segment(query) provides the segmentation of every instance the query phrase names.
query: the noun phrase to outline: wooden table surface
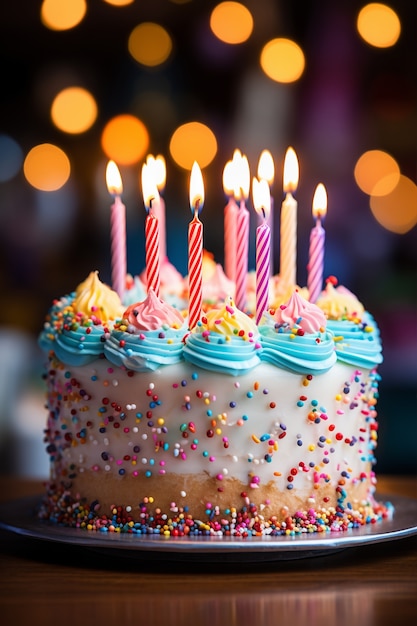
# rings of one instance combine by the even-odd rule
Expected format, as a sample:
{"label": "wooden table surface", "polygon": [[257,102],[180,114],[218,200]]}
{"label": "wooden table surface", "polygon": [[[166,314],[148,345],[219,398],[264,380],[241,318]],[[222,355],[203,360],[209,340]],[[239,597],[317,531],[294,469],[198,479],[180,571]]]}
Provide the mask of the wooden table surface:
{"label": "wooden table surface", "polygon": [[[174,562],[149,563],[146,559],[117,558],[82,547],[42,541],[0,530],[0,621],[2,625],[82,626],[88,623],[148,626],[174,624],[193,626],[275,625],[370,626],[376,625],[407,626],[417,623],[417,537],[412,536],[387,542],[359,546],[320,557],[262,563],[230,564],[223,562],[202,564]],[[12,499],[42,493],[41,482],[0,476],[0,500],[6,502]],[[378,492],[417,498],[416,477],[379,477]]]}

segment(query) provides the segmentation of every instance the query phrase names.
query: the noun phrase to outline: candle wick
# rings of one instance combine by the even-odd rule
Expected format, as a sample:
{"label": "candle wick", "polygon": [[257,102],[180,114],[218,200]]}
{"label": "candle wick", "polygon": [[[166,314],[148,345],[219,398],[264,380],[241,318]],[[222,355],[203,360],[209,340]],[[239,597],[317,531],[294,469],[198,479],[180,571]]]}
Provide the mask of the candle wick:
{"label": "candle wick", "polygon": [[200,201],[200,198],[197,198],[195,202],[194,209],[194,218],[197,219],[198,217]]}
{"label": "candle wick", "polygon": [[261,207],[263,218],[265,221],[266,219],[266,215],[265,208],[263,207]]}

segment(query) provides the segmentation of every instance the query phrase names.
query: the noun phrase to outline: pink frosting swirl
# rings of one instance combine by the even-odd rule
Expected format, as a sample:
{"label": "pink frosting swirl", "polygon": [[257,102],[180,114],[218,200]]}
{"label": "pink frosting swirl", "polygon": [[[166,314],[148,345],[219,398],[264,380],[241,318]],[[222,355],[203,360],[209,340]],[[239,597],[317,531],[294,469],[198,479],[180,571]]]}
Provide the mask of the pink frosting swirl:
{"label": "pink frosting swirl", "polygon": [[287,303],[279,306],[274,313],[274,318],[277,323],[281,325],[288,325],[292,327],[295,325],[303,331],[307,333],[314,333],[326,327],[326,318],[323,312],[318,306],[306,300],[296,291],[294,291]]}
{"label": "pink frosting swirl", "polygon": [[179,328],[184,324],[184,319],[181,312],[157,297],[153,290],[150,289],[147,298],[142,302],[130,305],[126,310],[123,317],[128,323],[131,328],[138,331],[150,331],[160,329],[164,327]]}

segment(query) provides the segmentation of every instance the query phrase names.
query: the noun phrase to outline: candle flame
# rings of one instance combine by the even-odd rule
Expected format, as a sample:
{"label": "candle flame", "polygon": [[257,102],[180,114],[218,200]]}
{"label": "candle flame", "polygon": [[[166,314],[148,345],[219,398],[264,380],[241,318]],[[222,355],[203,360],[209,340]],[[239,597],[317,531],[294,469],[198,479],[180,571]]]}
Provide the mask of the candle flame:
{"label": "candle flame", "polygon": [[313,218],[320,219],[324,218],[327,212],[327,194],[325,186],[321,183],[319,183],[316,188],[313,199],[312,208]]}
{"label": "candle flame", "polygon": [[237,186],[234,191],[236,200],[245,200],[248,198],[250,189],[250,172],[249,163],[246,155],[241,155],[240,159],[236,162],[236,166]]}
{"label": "candle flame", "polygon": [[284,193],[291,193],[296,191],[298,185],[299,175],[299,169],[298,160],[295,152],[293,148],[289,147],[286,153],[284,163],[283,183]]}
{"label": "candle flame", "polygon": [[161,154],[155,157],[149,153],[146,160],[146,164],[151,172],[156,184],[159,191],[161,191],[164,189],[166,180],[166,165],[164,157]]}
{"label": "candle flame", "polygon": [[231,196],[233,193],[235,188],[234,177],[233,162],[229,160],[226,164],[223,171],[223,188],[226,195]]}
{"label": "candle flame", "polygon": [[263,150],[260,156],[258,166],[258,178],[264,179],[271,185],[274,180],[275,171],[274,162],[271,153],[267,150]]}
{"label": "candle flame", "polygon": [[106,181],[109,193],[114,196],[119,196],[122,194],[123,188],[121,176],[118,168],[116,164],[113,160],[110,160],[107,165],[106,172]]}
{"label": "candle flame", "polygon": [[252,185],[253,203],[254,207],[256,211],[259,215],[263,216],[264,220],[268,219],[270,213],[271,203],[271,199],[269,186],[267,180],[263,178],[259,180],[254,176]]}
{"label": "candle flame", "polygon": [[152,201],[155,200],[159,200],[159,195],[156,183],[153,175],[152,166],[150,167],[146,163],[142,165],[141,177],[143,198],[145,207],[148,211],[150,210]]}
{"label": "candle flame", "polygon": [[194,162],[192,167],[190,179],[190,187],[189,194],[190,206],[193,214],[200,213],[203,207],[204,201],[204,185],[201,170],[197,162]]}

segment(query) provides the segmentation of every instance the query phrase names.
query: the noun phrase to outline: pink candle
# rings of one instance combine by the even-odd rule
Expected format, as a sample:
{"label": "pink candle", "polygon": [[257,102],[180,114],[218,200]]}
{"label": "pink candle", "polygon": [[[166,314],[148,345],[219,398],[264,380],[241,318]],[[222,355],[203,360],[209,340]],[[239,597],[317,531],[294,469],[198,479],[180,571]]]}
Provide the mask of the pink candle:
{"label": "pink candle", "polygon": [[190,330],[194,328],[201,316],[202,304],[202,269],[203,247],[203,226],[198,217],[204,203],[204,186],[201,171],[197,163],[194,162],[191,173],[190,186],[190,206],[193,214],[193,218],[189,225],[188,236],[188,270],[189,292],[189,326]]}
{"label": "pink candle", "polygon": [[268,309],[269,295],[270,265],[271,243],[271,231],[267,222],[270,209],[270,190],[267,182],[264,178],[259,182],[255,177],[253,180],[253,200],[255,209],[263,222],[256,228],[256,324],[259,324],[263,314]]}
{"label": "pink candle", "polygon": [[126,211],[125,206],[122,202],[120,197],[123,189],[120,173],[114,161],[109,161],[106,170],[106,179],[109,192],[114,198],[114,202],[111,206],[111,213],[110,217],[111,229],[111,266],[112,285],[113,289],[122,297],[125,290],[126,274],[127,270],[126,249]]}
{"label": "pink candle", "polygon": [[228,161],[224,169],[223,176],[223,186],[225,194],[229,196],[229,200],[224,210],[224,267],[226,275],[230,280],[235,280],[236,260],[237,232],[237,222],[238,206],[233,196],[234,183],[233,172],[233,161]]}
{"label": "pink candle", "polygon": [[324,262],[325,231],[321,224],[321,220],[325,217],[327,210],[327,194],[324,186],[321,182],[316,188],[313,200],[313,216],[317,221],[311,232],[310,239],[308,270],[308,276],[307,285],[309,292],[309,300],[315,304],[322,289],[323,280]]}
{"label": "pink candle", "polygon": [[153,176],[145,163],[142,168],[142,186],[144,202],[146,208],[148,212],[145,222],[145,244],[146,266],[147,288],[148,291],[152,289],[157,296],[159,296],[160,284],[160,264],[159,235],[159,220],[153,213],[153,203],[159,201],[159,194]]}
{"label": "pink candle", "polygon": [[250,180],[250,174],[248,161],[246,156],[242,156],[240,160],[239,171],[240,205],[237,216],[237,237],[236,260],[235,281],[236,285],[235,298],[235,304],[240,310],[244,310],[246,306],[248,263],[249,234],[250,222],[250,217],[249,212],[246,207],[245,202],[249,194]]}

